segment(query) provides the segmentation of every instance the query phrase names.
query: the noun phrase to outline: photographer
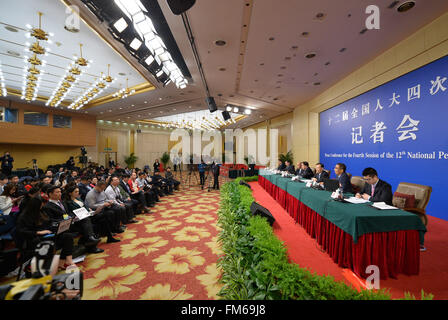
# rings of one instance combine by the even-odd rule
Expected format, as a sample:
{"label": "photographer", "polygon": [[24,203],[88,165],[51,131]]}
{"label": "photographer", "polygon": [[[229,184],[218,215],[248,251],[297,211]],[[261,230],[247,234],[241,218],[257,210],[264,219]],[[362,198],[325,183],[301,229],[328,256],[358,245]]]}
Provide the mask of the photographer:
{"label": "photographer", "polygon": [[5,152],[4,156],[0,158],[1,164],[2,162],[1,167],[2,173],[8,176],[11,174],[13,166],[14,159],[11,157],[9,152]]}
{"label": "photographer", "polygon": [[200,177],[200,184],[202,187],[201,186],[202,190],[205,183],[205,170],[207,166],[204,161],[205,160],[201,159],[201,163],[198,165],[198,169]]}
{"label": "photographer", "polygon": [[67,160],[65,165],[66,167],[66,169],[70,170],[74,170],[75,164],[74,157],[72,156],[68,159],[70,160]]}

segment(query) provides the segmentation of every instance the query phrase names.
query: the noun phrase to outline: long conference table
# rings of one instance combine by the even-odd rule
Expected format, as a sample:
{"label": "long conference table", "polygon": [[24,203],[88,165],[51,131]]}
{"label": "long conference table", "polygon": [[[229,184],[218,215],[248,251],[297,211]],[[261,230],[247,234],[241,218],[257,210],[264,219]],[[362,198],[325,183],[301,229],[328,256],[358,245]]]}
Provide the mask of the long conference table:
{"label": "long conference table", "polygon": [[311,237],[315,239],[324,251],[341,267],[350,269],[360,277],[365,278],[372,274],[371,270],[365,270],[369,265],[378,266],[381,279],[396,278],[398,274],[415,275],[419,274],[420,258],[420,244],[423,240],[426,228],[418,216],[402,210],[380,210],[372,207],[367,204],[357,204],[345,203],[331,200],[331,192],[309,188],[304,183],[285,178],[261,169],[259,176],[258,183],[282,206],[295,222],[301,225]]}

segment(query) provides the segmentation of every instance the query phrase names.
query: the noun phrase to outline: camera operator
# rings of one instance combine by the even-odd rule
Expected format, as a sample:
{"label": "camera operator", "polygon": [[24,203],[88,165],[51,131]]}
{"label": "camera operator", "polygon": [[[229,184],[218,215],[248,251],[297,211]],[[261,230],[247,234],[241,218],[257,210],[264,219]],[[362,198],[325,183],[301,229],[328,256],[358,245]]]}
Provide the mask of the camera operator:
{"label": "camera operator", "polygon": [[68,159],[70,160],[67,160],[65,165],[68,170],[74,170],[75,164],[74,157],[72,156]]}
{"label": "camera operator", "polygon": [[8,176],[11,175],[14,160],[13,157],[11,157],[9,152],[5,152],[3,157],[0,157],[0,161],[2,162],[1,167],[2,173]]}
{"label": "camera operator", "polygon": [[207,166],[204,161],[205,160],[201,159],[201,163],[198,165],[198,169],[200,177],[200,185],[202,186],[201,188],[203,189],[205,182],[205,170]]}
{"label": "camera operator", "polygon": [[214,162],[213,160],[213,163],[211,167],[212,172],[214,177],[214,182],[213,189],[219,190],[219,177],[220,165]]}

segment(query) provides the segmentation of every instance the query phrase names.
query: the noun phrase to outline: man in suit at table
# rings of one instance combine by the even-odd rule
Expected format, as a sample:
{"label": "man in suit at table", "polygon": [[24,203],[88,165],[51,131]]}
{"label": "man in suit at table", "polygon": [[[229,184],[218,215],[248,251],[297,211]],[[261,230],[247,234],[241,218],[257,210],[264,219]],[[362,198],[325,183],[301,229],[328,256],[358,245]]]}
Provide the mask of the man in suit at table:
{"label": "man in suit at table", "polygon": [[360,193],[356,194],[356,198],[362,198],[369,201],[374,202],[384,202],[389,205],[392,205],[392,201],[393,195],[391,185],[384,181],[379,179],[377,172],[374,168],[369,167],[363,170],[362,174],[366,183]]}
{"label": "man in suit at table", "polygon": [[353,191],[350,179],[346,172],[346,165],[342,163],[337,163],[335,166],[334,171],[339,181],[339,184],[342,189],[343,194],[344,193],[353,193]]}
{"label": "man in suit at table", "polygon": [[296,173],[297,175],[302,176],[303,179],[310,179],[315,176],[313,172],[309,166],[309,164],[307,161],[303,161],[302,163],[301,161],[301,169],[303,170],[297,170]]}
{"label": "man in suit at table", "polygon": [[286,167],[286,165],[280,160],[278,160],[278,162],[279,166],[278,166],[277,170],[282,171],[284,171]]}
{"label": "man in suit at table", "polygon": [[312,179],[314,181],[318,183],[323,183],[324,179],[328,179],[329,177],[329,176],[328,172],[324,170],[324,165],[321,163],[317,163],[316,166],[316,173]]}
{"label": "man in suit at table", "polygon": [[287,167],[283,170],[286,171],[291,174],[295,174],[295,170],[294,165],[292,165],[290,161],[285,161],[286,166]]}

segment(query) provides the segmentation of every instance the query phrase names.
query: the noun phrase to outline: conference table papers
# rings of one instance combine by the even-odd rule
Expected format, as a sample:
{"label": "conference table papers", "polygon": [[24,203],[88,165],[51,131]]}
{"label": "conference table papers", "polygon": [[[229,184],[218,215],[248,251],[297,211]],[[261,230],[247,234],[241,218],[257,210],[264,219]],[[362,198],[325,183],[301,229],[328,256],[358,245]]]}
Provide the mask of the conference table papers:
{"label": "conference table papers", "polygon": [[352,197],[345,199],[344,200],[353,204],[362,204],[370,202],[370,201],[360,198]]}

